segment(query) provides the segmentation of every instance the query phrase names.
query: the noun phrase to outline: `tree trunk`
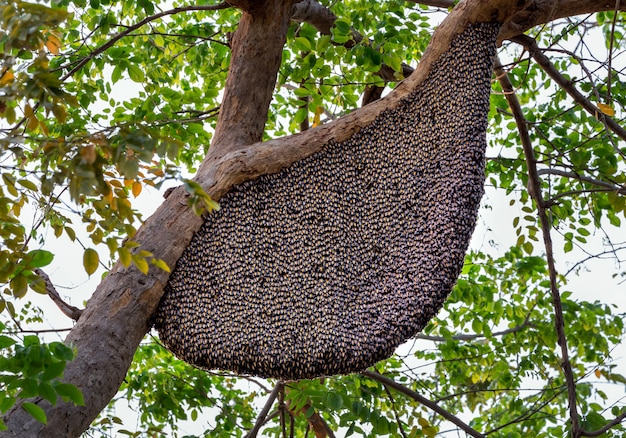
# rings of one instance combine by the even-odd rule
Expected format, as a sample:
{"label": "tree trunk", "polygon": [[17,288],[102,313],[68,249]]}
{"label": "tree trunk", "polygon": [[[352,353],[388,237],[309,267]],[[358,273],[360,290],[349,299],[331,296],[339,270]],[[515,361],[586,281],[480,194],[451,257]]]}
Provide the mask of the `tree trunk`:
{"label": "tree trunk", "polygon": [[[447,49],[452,38],[471,23],[486,21],[507,21],[517,8],[517,0],[467,0],[452,12],[436,32],[416,71],[391,94],[332,123],[289,137],[262,143],[250,144],[260,140],[276,78],[291,11],[291,1],[267,0],[261,6],[245,10],[233,42],[233,56],[219,122],[211,149],[196,178],[206,191],[217,200],[234,185],[262,174],[275,172],[319,150],[331,140],[341,142],[371,122],[382,110],[391,107],[423,81],[435,60]],[[75,437],[80,435],[114,396],[124,378],[137,347],[150,327],[150,318],[157,306],[168,279],[168,273],[152,266],[146,276],[133,267],[125,268],[118,262],[98,287],[81,317],[65,341],[77,349],[77,358],[67,365],[63,380],[75,385],[84,393],[85,407],[59,401],[54,406],[39,398],[30,400],[44,409],[47,415],[47,425],[37,422],[17,404],[3,417],[8,428],[0,436],[39,437]],[[140,246],[173,267],[202,221],[186,205],[186,194],[180,186],[171,193],[157,211],[147,220],[134,237]]]}

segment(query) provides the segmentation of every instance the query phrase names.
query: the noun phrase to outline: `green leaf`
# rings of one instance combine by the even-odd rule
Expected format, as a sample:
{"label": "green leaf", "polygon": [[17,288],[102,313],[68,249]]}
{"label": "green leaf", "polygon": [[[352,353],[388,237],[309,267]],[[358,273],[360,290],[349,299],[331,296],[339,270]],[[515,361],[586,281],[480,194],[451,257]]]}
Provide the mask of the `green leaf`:
{"label": "green leaf", "polygon": [[142,82],[145,80],[145,76],[143,70],[140,69],[137,65],[133,64],[129,64],[127,69],[130,79],[134,81],[135,82]]}
{"label": "green leaf", "polygon": [[0,349],[4,349],[16,344],[17,341],[12,338],[9,337],[4,335],[0,335]]}
{"label": "green leaf", "polygon": [[36,184],[29,180],[23,179],[21,179],[17,181],[17,183],[28,189],[33,191],[36,192],[38,191],[38,186],[37,188]]}
{"label": "green leaf", "polygon": [[41,250],[34,250],[28,253],[30,259],[29,263],[29,267],[38,268],[46,266],[50,264],[54,258],[54,255],[51,251]]}
{"label": "green leaf", "polygon": [[329,409],[336,410],[340,410],[343,405],[343,399],[341,395],[336,393],[329,393],[327,397],[326,405]]}
{"label": "green leaf", "polygon": [[22,406],[24,410],[30,414],[34,418],[38,421],[44,424],[47,424],[47,418],[45,412],[42,408],[35,404],[30,402],[23,402]]}
{"label": "green leaf", "polygon": [[70,384],[64,383],[59,383],[55,385],[55,389],[60,396],[67,400],[71,401],[75,404],[79,406],[84,406],[84,400],[82,392],[75,386]]}

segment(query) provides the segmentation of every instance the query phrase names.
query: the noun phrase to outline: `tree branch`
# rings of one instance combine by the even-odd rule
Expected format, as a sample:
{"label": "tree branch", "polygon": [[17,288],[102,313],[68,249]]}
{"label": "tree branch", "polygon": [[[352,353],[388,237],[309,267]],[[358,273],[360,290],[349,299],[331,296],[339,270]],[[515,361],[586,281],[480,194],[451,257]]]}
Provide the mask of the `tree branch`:
{"label": "tree branch", "polygon": [[578,174],[574,172],[569,172],[556,169],[540,169],[536,172],[538,176],[545,175],[555,175],[574,179],[611,190],[617,192],[621,194],[626,194],[626,185],[621,186],[617,185],[593,178]]}
{"label": "tree branch", "polygon": [[[419,334],[415,336],[416,339],[432,341],[437,342],[444,342],[449,340],[472,341],[478,339],[487,338],[487,335],[477,334],[460,334],[454,335],[450,338],[439,336],[426,335],[422,334]],[[528,327],[532,326],[529,321],[530,314],[528,315],[523,323],[512,328],[497,332],[492,333],[490,337],[503,336],[509,334],[515,333],[523,330]]]}
{"label": "tree branch", "polygon": [[517,125],[526,159],[529,179],[528,186],[529,194],[535,201],[543,235],[550,280],[550,286],[555,316],[555,328],[559,346],[561,347],[562,369],[566,381],[573,438],[579,438],[581,431],[577,409],[576,390],[576,385],[569,357],[567,346],[567,339],[565,334],[563,313],[560,294],[557,283],[557,275],[555,265],[551,235],[551,226],[545,206],[541,191],[541,184],[538,173],[536,159],[522,109],[506,72],[497,58],[494,69],[501,85],[510,108],[514,116]]}
{"label": "tree branch", "polygon": [[33,272],[42,278],[45,284],[47,293],[63,314],[76,321],[78,320],[83,312],[83,310],[69,304],[64,301],[60,296],[56,290],[48,275],[41,269],[37,268]]}
{"label": "tree branch", "polygon": [[280,66],[284,44],[286,40],[292,10],[291,1],[267,0],[263,6],[243,13],[237,29],[233,36],[231,60],[218,120],[209,151],[207,162],[212,162],[213,158],[220,157],[237,148],[261,141]]}
{"label": "tree branch", "polygon": [[608,423],[603,427],[595,431],[583,431],[580,436],[593,437],[597,437],[602,435],[608,431],[615,426],[619,424],[626,419],[626,412],[624,412]]}
{"label": "tree branch", "polygon": [[272,406],[280,391],[284,388],[284,384],[282,382],[278,382],[274,387],[261,411],[260,411],[254,426],[246,436],[246,438],[255,438],[262,427],[265,423],[266,418]]}
{"label": "tree branch", "polygon": [[[499,41],[510,39],[523,33],[533,27],[566,17],[589,14],[597,12],[616,10],[616,6],[615,1],[605,0],[531,0],[526,7],[514,15],[502,28],[499,35]],[[621,11],[626,11],[626,4],[622,3],[617,9]]]}
{"label": "tree branch", "polygon": [[522,35],[511,38],[511,40],[525,47],[525,48],[541,68],[577,103],[590,114],[602,122],[612,131],[622,139],[626,141],[626,130],[617,123],[613,118],[605,116],[599,108],[592,103],[581,93],[573,86],[571,81],[564,77],[551,62],[549,58],[544,55],[534,39],[525,35]]}
{"label": "tree branch", "polygon": [[407,438],[407,436],[405,432],[399,415],[396,407],[395,400],[395,399],[392,394],[387,385],[383,385],[385,391],[390,401],[392,410],[393,411],[397,426],[399,431],[403,438]]}
{"label": "tree branch", "polygon": [[435,403],[412,390],[379,373],[367,370],[361,372],[361,374],[378,382],[385,386],[392,388],[405,395],[413,399],[437,413],[447,420],[451,422],[469,435],[476,438],[484,438],[485,436],[477,431],[467,424]]}

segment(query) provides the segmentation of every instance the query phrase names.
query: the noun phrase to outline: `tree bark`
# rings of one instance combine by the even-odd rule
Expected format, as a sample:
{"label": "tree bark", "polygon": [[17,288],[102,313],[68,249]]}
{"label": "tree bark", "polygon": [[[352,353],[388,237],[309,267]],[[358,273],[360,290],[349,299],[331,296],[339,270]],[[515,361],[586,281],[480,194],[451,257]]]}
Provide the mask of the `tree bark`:
{"label": "tree bark", "polygon": [[[280,60],[291,4],[278,0],[268,0],[259,8],[245,11],[235,38],[232,63],[219,122],[211,149],[195,180],[217,201],[234,185],[263,174],[275,172],[319,150],[331,140],[342,141],[373,121],[382,110],[394,106],[408,93],[423,81],[435,60],[448,48],[451,40],[469,24],[484,21],[507,21],[518,6],[517,0],[468,0],[455,8],[438,29],[415,72],[389,95],[330,124],[318,127],[297,135],[261,143],[249,144],[260,140]],[[146,276],[133,267],[125,268],[118,262],[97,288],[80,318],[65,340],[77,349],[76,359],[67,365],[63,380],[75,385],[83,392],[86,406],[76,406],[59,400],[54,407],[42,399],[29,399],[44,409],[47,415],[47,425],[37,422],[17,404],[4,417],[7,428],[0,436],[37,437],[76,437],[86,430],[92,421],[114,396],[124,378],[137,346],[151,326],[150,319],[158,304],[168,279],[168,273],[152,266]],[[180,187],[173,191],[155,213],[147,220],[134,237],[140,246],[173,267],[202,221],[187,207],[185,190]],[[258,68],[261,57],[267,69]]]}

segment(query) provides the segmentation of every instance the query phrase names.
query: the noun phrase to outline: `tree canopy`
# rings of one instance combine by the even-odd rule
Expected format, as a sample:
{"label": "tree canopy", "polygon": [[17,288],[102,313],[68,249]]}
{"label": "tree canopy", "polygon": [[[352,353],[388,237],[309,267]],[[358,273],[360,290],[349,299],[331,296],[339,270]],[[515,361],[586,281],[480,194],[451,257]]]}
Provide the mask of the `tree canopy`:
{"label": "tree canopy", "polygon": [[[458,436],[620,436],[624,433],[626,377],[619,351],[624,335],[624,306],[604,291],[611,285],[623,285],[625,241],[620,227],[626,216],[625,3],[587,0],[465,1],[365,1],[199,1],[192,5],[176,1],[57,0],[50,2],[0,1],[0,239],[0,386],[1,436],[81,436],[257,436]],[[347,139],[422,79],[455,35],[472,22],[502,21],[492,83],[486,170],[487,196],[480,214],[486,226],[478,228],[461,275],[442,311],[415,340],[401,347],[394,356],[361,373],[290,382],[198,370],[172,356],[149,330],[170,271],[206,215],[219,206],[219,199],[236,184],[281,169],[318,151],[325,143]],[[76,277],[102,277],[86,304],[71,305],[50,268],[54,262],[82,268]],[[46,320],[47,306],[35,293],[47,295],[63,312],[75,324],[64,342],[54,342],[32,326]],[[162,206],[148,219],[138,207],[149,186],[162,191]],[[595,290],[585,293],[576,278],[593,264]],[[77,247],[82,256],[73,261],[62,246]],[[117,413],[130,405],[136,418]]]}

